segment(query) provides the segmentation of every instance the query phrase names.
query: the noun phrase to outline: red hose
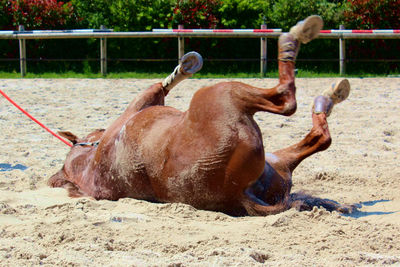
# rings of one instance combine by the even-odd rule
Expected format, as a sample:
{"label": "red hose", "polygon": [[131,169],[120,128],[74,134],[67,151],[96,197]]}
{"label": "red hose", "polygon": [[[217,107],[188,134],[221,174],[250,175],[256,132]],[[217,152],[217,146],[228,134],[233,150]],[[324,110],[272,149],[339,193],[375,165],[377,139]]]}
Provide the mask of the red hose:
{"label": "red hose", "polygon": [[57,138],[70,147],[74,146],[73,145],[48,128],[32,116],[26,111],[17,104],[10,98],[1,90],[0,89],[0,93],[12,104],[21,111],[32,120],[38,124],[47,131]]}

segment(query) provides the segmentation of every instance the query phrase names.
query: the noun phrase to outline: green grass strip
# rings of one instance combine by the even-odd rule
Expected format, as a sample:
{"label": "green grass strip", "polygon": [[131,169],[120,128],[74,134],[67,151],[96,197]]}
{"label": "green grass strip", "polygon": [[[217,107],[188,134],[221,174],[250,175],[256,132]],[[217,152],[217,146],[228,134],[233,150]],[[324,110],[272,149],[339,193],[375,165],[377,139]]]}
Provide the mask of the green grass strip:
{"label": "green grass strip", "polygon": [[[171,73],[167,72],[163,73],[145,72],[122,72],[110,73],[105,76],[99,73],[83,73],[71,72],[57,73],[50,72],[46,73],[28,73],[24,78],[31,79],[41,78],[48,79],[64,79],[68,78],[87,79],[96,79],[100,78],[115,79],[127,79],[131,78],[136,79],[162,79],[166,77]],[[399,73],[384,74],[368,73],[357,73],[342,75],[342,76],[337,73],[331,72],[316,72],[304,70],[298,70],[296,77],[299,78],[314,78],[337,77],[357,77],[361,78],[368,77],[400,77]],[[252,78],[261,78],[260,73],[246,73],[242,72],[221,74],[222,73],[200,73],[194,74],[194,78],[216,78],[229,79]],[[20,79],[22,74],[15,72],[0,72],[0,79]],[[265,78],[278,78],[278,71],[266,73]]]}

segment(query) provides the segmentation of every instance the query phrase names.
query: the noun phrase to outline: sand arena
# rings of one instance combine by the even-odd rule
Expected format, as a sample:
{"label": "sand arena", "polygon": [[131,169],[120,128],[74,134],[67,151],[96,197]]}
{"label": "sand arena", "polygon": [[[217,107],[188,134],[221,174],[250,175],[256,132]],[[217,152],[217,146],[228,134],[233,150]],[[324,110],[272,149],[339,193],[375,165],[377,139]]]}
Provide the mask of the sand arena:
{"label": "sand arena", "polygon": [[[0,260],[4,266],[38,265],[113,266],[236,266],[287,265],[291,264],[307,266],[400,265],[400,109],[400,78],[350,79],[352,89],[349,99],[335,107],[328,120],[333,142],[330,148],[305,160],[294,172],[294,192],[305,189],[314,196],[335,200],[341,203],[358,203],[360,212],[347,216],[318,209],[308,212],[289,211],[265,217],[231,217],[221,213],[198,210],[183,204],[157,204],[131,199],[123,199],[117,202],[92,200],[87,198],[70,199],[64,190],[47,188],[46,182],[62,165],[69,148],[30,120],[4,99],[0,97],[0,130],[2,134],[0,158]],[[105,128],[121,113],[136,94],[158,80],[125,79],[121,80],[87,79],[20,79],[14,80],[0,80],[0,89],[52,130],[68,130],[82,137],[96,128]],[[255,117],[262,131],[266,151],[273,151],[299,141],[311,127],[311,105],[313,97],[329,86],[336,78],[308,79],[296,79],[298,108],[294,116],[288,117],[259,112]],[[166,104],[185,111],[194,92],[201,87],[221,81],[216,79],[190,79],[179,84],[167,97]],[[245,79],[246,83],[262,87],[273,87],[277,79]],[[27,166],[25,170],[6,168],[6,166]]]}

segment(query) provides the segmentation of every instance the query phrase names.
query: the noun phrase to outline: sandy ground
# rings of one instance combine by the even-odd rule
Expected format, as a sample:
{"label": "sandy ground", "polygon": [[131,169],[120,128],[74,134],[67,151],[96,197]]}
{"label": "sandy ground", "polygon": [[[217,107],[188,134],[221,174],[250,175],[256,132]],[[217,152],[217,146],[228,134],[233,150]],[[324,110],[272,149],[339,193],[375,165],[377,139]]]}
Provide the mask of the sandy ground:
{"label": "sandy ground", "polygon": [[[0,266],[25,266],[34,265],[57,266],[288,266],[353,266],[400,265],[400,78],[371,79],[350,79],[352,90],[349,99],[336,107],[329,120],[333,143],[329,149],[306,160],[295,170],[293,191],[303,190],[316,196],[350,204],[356,203],[361,210],[348,216],[316,208],[309,212],[288,211],[267,217],[231,217],[221,213],[198,210],[183,204],[157,204],[131,199],[122,199],[118,201],[96,201],[87,198],[73,199],[66,196],[65,190],[48,188],[45,181],[61,167],[69,148],[30,120],[0,96],[0,130],[1,134],[0,167]],[[100,79],[26,80],[0,80],[0,88],[38,119],[53,130],[69,130],[82,137],[94,129],[107,127],[124,109],[137,93],[157,80],[106,80]],[[266,151],[273,151],[298,141],[311,129],[310,108],[313,97],[337,79],[297,79],[298,97],[298,109],[295,115],[286,117],[265,113],[256,113],[256,119],[262,130]],[[183,82],[168,95],[167,104],[185,111],[194,92],[202,86],[213,84],[221,80],[191,79]],[[277,79],[248,79],[243,81],[261,87],[273,87]],[[4,164],[28,166],[26,170],[8,170]]]}

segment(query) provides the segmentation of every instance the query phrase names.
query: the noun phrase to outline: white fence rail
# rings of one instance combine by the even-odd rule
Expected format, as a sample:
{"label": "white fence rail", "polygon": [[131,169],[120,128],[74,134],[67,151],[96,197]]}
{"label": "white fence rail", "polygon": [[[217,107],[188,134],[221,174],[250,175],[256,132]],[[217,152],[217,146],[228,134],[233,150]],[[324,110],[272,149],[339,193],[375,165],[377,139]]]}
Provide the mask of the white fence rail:
{"label": "white fence rail", "polygon": [[[111,38],[178,38],[178,59],[182,57],[184,53],[184,38],[260,38],[261,42],[260,57],[260,72],[262,76],[266,73],[267,51],[266,38],[278,38],[282,33],[281,29],[267,29],[265,25],[261,25],[261,29],[216,29],[212,30],[204,29],[184,29],[180,27],[179,29],[155,29],[150,32],[114,32],[103,27],[100,29],[59,30],[41,30],[25,31],[22,25],[19,31],[0,31],[0,39],[19,39],[21,77],[25,77],[27,71],[26,62],[26,40],[35,39],[62,39],[85,38],[91,38],[100,39],[100,56],[101,74],[107,75],[107,44],[106,39]],[[322,30],[318,38],[331,39],[339,39],[339,72],[341,75],[345,73],[345,39],[400,39],[400,30],[393,29],[375,30],[347,30],[342,28],[335,30]]]}

